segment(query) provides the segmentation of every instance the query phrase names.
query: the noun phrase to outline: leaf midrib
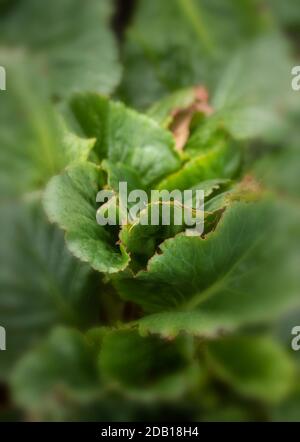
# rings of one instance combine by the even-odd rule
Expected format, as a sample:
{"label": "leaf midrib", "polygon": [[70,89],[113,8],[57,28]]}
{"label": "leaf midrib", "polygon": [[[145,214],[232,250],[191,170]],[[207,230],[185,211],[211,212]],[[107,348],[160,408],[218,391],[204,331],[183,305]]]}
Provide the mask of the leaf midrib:
{"label": "leaf midrib", "polygon": [[241,255],[228,271],[223,274],[221,278],[217,280],[213,284],[203,291],[198,293],[184,305],[184,310],[187,311],[193,310],[201,304],[208,299],[223,286],[230,277],[233,272],[240,263],[253,251],[262,240],[264,235],[262,233],[247,250],[243,253]]}

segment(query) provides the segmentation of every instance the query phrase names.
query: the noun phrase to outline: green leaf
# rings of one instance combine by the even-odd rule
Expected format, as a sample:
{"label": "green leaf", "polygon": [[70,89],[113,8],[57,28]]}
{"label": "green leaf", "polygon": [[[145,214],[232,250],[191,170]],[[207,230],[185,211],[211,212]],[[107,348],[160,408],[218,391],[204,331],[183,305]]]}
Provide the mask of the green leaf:
{"label": "green leaf", "polygon": [[[22,359],[12,374],[12,387],[13,397],[18,405],[26,409],[31,420],[44,421],[101,421],[128,420],[133,421],[161,415],[165,409],[171,416],[174,412],[172,402],[181,398],[186,391],[196,387],[200,376],[197,363],[189,367],[191,357],[189,347],[185,348],[183,341],[170,343],[153,338],[145,339],[127,331],[107,331],[103,351],[100,355],[92,344],[82,335],[75,330],[56,327],[45,342],[29,353]],[[155,350],[162,352],[161,362],[152,358]],[[115,352],[119,349],[123,352],[129,348],[131,352],[121,354]],[[130,374],[130,370],[138,376],[135,380]],[[137,349],[133,344],[145,344],[145,347],[141,346]],[[101,363],[102,355],[104,359],[103,368]],[[169,363],[173,364],[170,371]],[[125,380],[130,379],[129,385]],[[146,361],[143,357],[150,357]]]}
{"label": "green leaf", "polygon": [[[153,256],[159,244],[167,238],[172,237],[186,229],[184,221],[184,210],[182,204],[173,202],[169,203],[165,202],[153,202],[140,212],[138,218],[134,221],[125,225],[120,232],[120,240],[129,254],[134,264],[135,260],[140,265],[145,266],[149,258]],[[157,216],[158,225],[152,224],[151,219],[152,210]],[[192,209],[185,208],[185,212],[189,212],[196,219],[197,213]],[[199,223],[202,222],[203,211],[199,213]],[[178,225],[174,223],[176,218],[181,221]],[[168,217],[169,215],[169,225],[165,225]],[[166,216],[163,224],[163,215]]]}
{"label": "green leaf", "polygon": [[257,336],[233,336],[217,341],[209,343],[207,349],[207,354],[209,363],[214,373],[223,381],[244,396],[270,402],[277,402],[287,395],[292,385],[294,371],[292,361],[282,347],[270,338]]}
{"label": "green leaf", "polygon": [[[260,38],[246,45],[230,58],[227,62],[215,90],[212,101],[214,112],[211,116],[194,125],[193,132],[186,146],[186,151],[192,150],[207,143],[215,132],[221,129],[225,130],[237,140],[245,140],[250,138],[263,137],[269,140],[278,140],[278,137],[282,137],[282,132],[286,125],[287,112],[297,106],[295,95],[292,90],[287,88],[290,78],[291,62],[288,45],[280,36],[275,33]],[[271,60],[274,49],[277,55],[275,68]]]}
{"label": "green leaf", "polygon": [[127,182],[127,192],[130,193],[130,192],[138,189],[141,190],[146,190],[145,186],[141,178],[135,169],[120,162],[112,162],[105,159],[101,164],[101,166],[106,173],[108,177],[107,182],[108,187],[114,190],[117,195],[119,192],[119,183],[123,182]]}
{"label": "green leaf", "polygon": [[200,182],[215,179],[225,179],[232,178],[235,176],[239,169],[241,161],[241,148],[234,143],[234,142],[223,135],[223,137],[219,139],[211,149],[203,150],[203,152],[186,162],[180,170],[168,176],[158,184],[158,189],[175,190],[173,189],[183,190],[190,189],[197,185],[201,188]]}
{"label": "green leaf", "polygon": [[134,330],[121,330],[109,332],[104,338],[102,348],[99,355],[99,369],[103,380],[109,385],[130,391],[138,397],[150,398],[154,397],[169,398],[175,398],[180,395],[196,381],[197,377],[197,368],[195,364],[189,367],[192,359],[190,346],[186,339],[178,339],[173,342],[168,342],[156,337],[142,337]]}
{"label": "green leaf", "polygon": [[125,47],[125,73],[121,91],[126,101],[138,107],[144,107],[148,106],[165,95],[180,88],[200,84],[213,87],[217,83],[227,59],[240,46],[246,41],[250,40],[261,34],[269,25],[265,19],[268,13],[262,13],[259,2],[251,0],[242,0],[238,2],[229,0],[224,0],[221,5],[219,0],[176,0],[168,2],[141,0],[138,5],[135,17],[127,35],[127,43]]}
{"label": "green leaf", "polygon": [[111,93],[119,83],[120,77],[120,68],[116,45],[108,24],[111,16],[111,6],[107,0],[89,0],[87,5],[80,0],[53,0],[45,5],[38,0],[20,0],[0,22],[0,38],[3,45],[10,47],[22,47],[32,54],[32,59],[39,58],[41,65],[39,82],[45,81],[49,83],[52,94],[59,97],[70,96],[73,92],[93,90],[106,94]]}
{"label": "green leaf", "polygon": [[96,321],[99,302],[96,297],[90,296],[88,291],[92,289],[90,267],[79,262],[67,251],[62,233],[48,223],[39,205],[30,203],[15,204],[9,203],[1,206],[0,216],[1,220],[0,281],[0,325],[6,328],[7,342],[7,350],[0,352],[0,379],[5,378],[21,355],[31,348],[34,343],[39,341],[51,327],[57,324],[72,324],[80,327],[84,327]]}
{"label": "green leaf", "polygon": [[85,262],[87,262],[96,270],[111,273],[119,271],[125,268],[129,260],[128,255],[116,245],[117,239],[114,235],[113,230],[97,224],[96,217],[97,208],[96,197],[99,190],[103,187],[104,183],[103,174],[99,167],[91,163],[86,162],[68,168],[60,175],[52,178],[45,191],[44,204],[47,213],[50,220],[59,224],[66,232],[66,242],[71,252],[78,258]]}
{"label": "green leaf", "polygon": [[69,131],[65,128],[63,134],[62,141],[64,152],[65,159],[64,160],[65,165],[70,165],[85,161],[87,161],[94,146],[96,141],[95,139],[87,139],[78,137],[77,135]]}
{"label": "green leaf", "polygon": [[95,149],[100,159],[107,158],[110,163],[122,163],[123,167],[131,168],[137,175],[144,185],[147,186],[160,179],[165,175],[174,171],[180,167],[179,155],[174,151],[174,140],[171,134],[148,117],[126,108],[123,104],[111,102],[105,98],[98,95],[89,93],[75,96],[71,103],[73,111],[87,136],[97,138]]}
{"label": "green leaf", "polygon": [[[235,204],[231,209],[226,211],[216,231],[210,234],[204,239],[200,237],[188,237],[182,234],[166,241],[160,247],[161,253],[152,258],[146,271],[139,273],[134,280],[119,281],[125,284],[125,293],[128,294],[130,300],[137,302],[149,310],[162,310],[179,308],[192,309],[208,297],[216,293],[230,282],[230,273],[253,245],[253,241],[257,233],[262,231],[264,218],[262,209],[256,211],[254,205],[242,204]],[[143,292],[143,297],[137,294]]]}
{"label": "green leaf", "polygon": [[48,339],[21,360],[13,372],[11,379],[14,397],[17,404],[25,408],[35,415],[44,418],[48,416],[59,416],[60,408],[70,408],[77,404],[83,404],[99,395],[100,383],[97,371],[96,356],[93,348],[79,332],[71,329],[63,328],[56,328],[51,333]]}
{"label": "green leaf", "polygon": [[229,333],[235,330],[243,321],[243,319],[239,320],[237,316],[231,315],[227,312],[218,311],[208,312],[204,309],[200,310],[200,309],[185,311],[181,309],[177,311],[175,309],[169,311],[147,315],[138,321],[138,326],[140,333],[144,335],[153,334],[157,334],[165,338],[173,338],[182,333],[208,339],[209,338],[215,338],[221,336],[225,333]]}
{"label": "green leaf", "polygon": [[[136,276],[126,274],[117,276],[115,284],[121,295],[126,299],[141,305],[146,312],[158,312],[140,320],[139,324],[143,332],[160,333],[164,336],[174,336],[183,330],[200,336],[214,335],[225,329],[230,330],[250,322],[257,322],[271,318],[292,306],[300,303],[298,292],[299,276],[296,269],[299,264],[299,241],[300,237],[295,218],[289,220],[280,205],[278,211],[269,208],[269,203],[248,203],[238,202],[229,206],[214,232],[208,234],[204,239],[200,237],[187,237],[182,234],[161,244],[159,253],[149,261],[147,270],[139,272]],[[293,244],[293,252],[286,253]]]}
{"label": "green leaf", "polygon": [[[131,257],[132,263],[136,263],[141,266],[145,266],[150,258],[154,255],[159,246],[165,239],[174,237],[177,234],[187,229],[196,228],[196,222],[199,229],[204,223],[205,232],[208,232],[210,227],[213,227],[220,213],[226,205],[225,199],[221,199],[222,203],[219,207],[215,202],[213,209],[210,213],[203,212],[199,207],[196,209],[195,193],[191,200],[166,202],[162,199],[156,202],[152,200],[150,204],[138,214],[138,218],[123,226],[119,234],[120,240]],[[204,193],[204,200],[206,204],[212,197],[212,204],[214,200],[213,197],[224,191],[229,184],[229,180],[207,180],[192,189],[193,190],[201,189]],[[188,226],[185,222],[185,215],[195,220],[193,226]],[[151,221],[153,215],[157,216],[156,225]]]}
{"label": "green leaf", "polygon": [[50,177],[58,173],[67,165],[87,159],[96,140],[82,139],[70,133],[48,101],[47,92],[47,85],[42,83],[39,76],[37,63],[33,62],[27,54],[19,52],[0,52],[1,63],[5,65],[9,82],[9,90],[1,92],[1,102],[0,115],[3,126],[0,136],[0,140],[2,148],[0,154],[0,164],[2,171],[0,178],[0,194],[2,198],[14,197],[28,192],[42,189]]}
{"label": "green leaf", "polygon": [[[290,73],[292,61],[288,44],[278,33],[272,33],[247,45],[234,55],[227,65],[217,86],[212,102],[213,106],[217,112],[213,118],[221,124],[237,139],[244,139],[252,137],[264,136],[269,137],[274,136],[273,131],[277,133],[285,122],[284,117],[288,110],[296,106],[295,93],[287,86],[290,82]],[[276,61],[273,55],[276,51]]]}
{"label": "green leaf", "polygon": [[167,96],[155,103],[148,109],[147,114],[150,117],[163,127],[167,128],[172,120],[172,112],[177,109],[181,108],[185,109],[192,105],[195,99],[195,88],[187,88],[175,92]]}

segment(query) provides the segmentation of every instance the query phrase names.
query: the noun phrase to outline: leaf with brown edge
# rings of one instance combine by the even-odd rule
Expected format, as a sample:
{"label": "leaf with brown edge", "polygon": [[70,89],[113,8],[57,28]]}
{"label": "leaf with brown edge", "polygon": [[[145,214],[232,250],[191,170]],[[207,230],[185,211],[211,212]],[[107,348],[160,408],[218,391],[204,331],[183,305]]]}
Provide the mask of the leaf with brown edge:
{"label": "leaf with brown edge", "polygon": [[125,274],[114,277],[116,287],[123,298],[139,304],[145,312],[152,314],[141,319],[139,324],[143,332],[157,333],[166,336],[172,336],[184,331],[203,336],[216,334],[220,329],[231,330],[244,324],[276,317],[284,311],[299,303],[298,290],[299,278],[293,255],[289,261],[282,251],[286,245],[286,237],[281,226],[283,214],[274,207],[270,200],[252,203],[235,202],[227,208],[214,232],[208,234],[205,239],[197,237],[187,237],[181,234],[165,241],[160,247],[160,253],[151,258],[146,271],[139,272],[136,276]]}
{"label": "leaf with brown edge", "polygon": [[206,116],[212,115],[213,111],[212,107],[208,104],[208,100],[209,96],[207,90],[203,86],[199,86],[194,88],[194,101],[186,108],[177,108],[172,112],[173,120],[170,126],[170,129],[174,135],[176,147],[177,151],[182,151],[189,137],[190,133],[190,126],[195,113],[201,113]]}

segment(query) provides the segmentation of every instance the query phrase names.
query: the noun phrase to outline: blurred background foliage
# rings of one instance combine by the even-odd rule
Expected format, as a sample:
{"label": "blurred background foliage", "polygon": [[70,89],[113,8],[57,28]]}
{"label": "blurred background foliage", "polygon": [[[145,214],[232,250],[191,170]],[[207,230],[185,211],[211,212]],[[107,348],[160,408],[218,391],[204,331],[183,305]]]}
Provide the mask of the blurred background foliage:
{"label": "blurred background foliage", "polygon": [[[300,420],[299,354],[291,350],[291,329],[300,323],[299,247],[300,243],[299,164],[300,95],[291,90],[291,68],[300,63],[300,9],[298,0],[120,0],[54,0],[46,4],[38,0],[0,0],[0,64],[7,70],[7,91],[0,92],[0,220],[0,325],[7,329],[7,350],[0,353],[0,419],[5,420],[220,420]],[[281,262],[265,268],[263,253],[255,257],[261,272],[250,274],[246,282],[252,290],[257,289],[251,310],[226,303],[226,295],[217,308],[213,302],[205,304],[201,315],[168,322],[168,316],[144,317],[139,330],[117,328],[118,324],[140,316],[140,308],[120,300],[113,288],[105,283],[103,276],[70,254],[61,231],[47,221],[40,201],[48,180],[70,165],[89,159],[95,142],[93,133],[87,140],[67,105],[74,93],[95,92],[115,98],[161,122],[168,117],[186,89],[203,84],[209,92],[214,114],[201,125],[193,128],[187,149],[193,155],[194,146],[205,142],[220,126],[245,147],[243,174],[252,173],[275,197],[280,220],[279,236],[268,238],[265,246],[271,255],[280,255]],[[188,332],[201,321],[208,330],[214,330],[216,320],[220,329],[234,327],[234,334],[201,339]],[[260,284],[261,280],[270,282],[269,292],[262,302],[265,314],[262,321],[256,303],[260,303]],[[174,333],[174,328],[187,330],[169,341],[158,337]],[[141,287],[130,286],[130,300]],[[159,290],[166,291],[163,279]]]}

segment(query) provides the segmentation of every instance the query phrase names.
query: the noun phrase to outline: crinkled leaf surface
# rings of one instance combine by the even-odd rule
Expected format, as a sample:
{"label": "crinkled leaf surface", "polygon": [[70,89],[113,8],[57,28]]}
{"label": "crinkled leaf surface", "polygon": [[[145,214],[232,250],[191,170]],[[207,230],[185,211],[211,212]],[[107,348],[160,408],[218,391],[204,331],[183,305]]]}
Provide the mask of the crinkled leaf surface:
{"label": "crinkled leaf surface", "polygon": [[[299,254],[296,250],[299,244],[299,232],[296,227],[296,214],[289,219],[285,216],[279,230],[274,229],[276,218],[282,212],[269,212],[269,203],[246,203],[238,202],[227,209],[216,230],[203,239],[199,237],[187,237],[181,234],[172,239],[167,240],[160,246],[161,252],[150,260],[146,271],[141,271],[135,276],[126,273],[115,281],[116,286],[123,297],[140,305],[148,312],[158,312],[139,321],[142,330],[169,336],[175,335],[180,331],[202,335],[213,335],[224,329],[231,329],[248,322],[267,319],[300,302],[297,290],[299,283],[299,276],[296,269],[299,264]],[[284,252],[288,240],[293,244],[293,252],[286,257]]]}
{"label": "crinkled leaf surface", "polygon": [[[168,240],[161,245],[161,253],[152,258],[146,271],[139,273],[135,279],[125,281],[126,292],[130,299],[140,303],[145,307],[151,310],[187,308],[192,309],[223,287],[230,273],[252,246],[257,233],[257,241],[260,237],[259,232],[263,226],[263,216],[262,209],[257,211],[250,204],[250,207],[245,204],[237,204],[226,212],[217,229],[206,238],[196,237],[188,237],[183,234]],[[137,282],[136,292],[134,289]]]}
{"label": "crinkled leaf surface", "polygon": [[127,108],[122,104],[112,102],[96,94],[77,94],[72,101],[72,108],[75,115],[82,127],[86,135],[97,139],[95,149],[100,159],[107,158],[110,163],[120,163],[124,166],[132,169],[132,173],[136,173],[144,185],[149,185],[180,167],[179,157],[174,149],[174,140],[171,134],[162,128],[154,121],[148,117]]}
{"label": "crinkled leaf surface", "polygon": [[[119,236],[122,243],[133,260],[137,260],[141,265],[146,265],[148,261],[154,254],[158,246],[164,239],[172,237],[181,232],[185,229],[183,205],[179,203],[153,202],[140,212],[138,218],[130,223],[126,224],[122,229]],[[197,215],[191,208],[185,208],[185,212],[191,214],[196,219]],[[203,223],[204,214],[198,212],[198,220]],[[180,221],[175,223],[176,218]],[[152,221],[152,215],[155,222]]]}
{"label": "crinkled leaf surface", "polygon": [[[121,242],[125,247],[129,254],[145,264],[154,254],[160,243],[165,239],[174,237],[177,234],[188,229],[195,229],[197,223],[198,228],[204,224],[205,231],[209,231],[208,227],[213,226],[219,213],[226,205],[225,196],[220,198],[221,204],[218,206],[214,200],[219,196],[229,194],[225,191],[230,185],[230,180],[209,180],[201,182],[198,186],[194,186],[191,190],[193,191],[192,198],[183,200],[181,195],[176,192],[170,192],[171,201],[164,201],[164,191],[158,193],[159,197],[156,201],[152,199],[150,204],[142,210],[134,220],[132,220],[122,227],[119,235]],[[195,191],[200,189],[204,194],[204,207],[210,202],[212,210],[210,213],[203,211],[203,208],[196,208],[199,203],[196,199]],[[193,219],[192,225],[186,223],[186,220],[190,221]],[[173,201],[172,198],[176,198],[177,194],[178,199]]]}
{"label": "crinkled leaf surface", "polygon": [[41,65],[40,74],[45,82],[49,82],[51,91],[56,96],[68,96],[73,93],[84,90],[93,90],[108,94],[114,90],[120,79],[120,70],[116,45],[108,24],[111,13],[111,4],[106,0],[88,0],[84,3],[80,0],[53,0],[46,4],[38,0],[20,0],[10,9],[8,14],[4,16],[0,24],[0,41],[3,46],[12,47],[24,47],[32,54],[32,58],[39,58]]}
{"label": "crinkled leaf surface", "polygon": [[113,189],[116,194],[120,193],[119,192],[119,184],[127,182],[127,191],[128,195],[131,191],[140,190],[146,190],[147,187],[142,180],[141,176],[139,174],[135,169],[120,162],[114,162],[105,160],[100,164],[107,174],[107,184],[110,189]]}
{"label": "crinkled leaf surface", "polygon": [[[242,151],[240,147],[224,135],[223,139],[215,140],[215,143],[213,147],[206,150],[200,144],[198,151],[200,151],[197,155],[185,163],[180,170],[168,176],[158,184],[158,189],[163,189],[172,190],[177,189],[183,191],[191,188],[197,185],[201,188],[200,183],[207,180],[233,178],[237,173],[240,167]],[[201,148],[203,149],[201,153]]]}
{"label": "crinkled leaf surface", "polygon": [[88,162],[85,162],[68,168],[60,175],[53,177],[46,189],[44,200],[44,204],[47,213],[50,220],[59,224],[66,232],[66,239],[68,247],[75,256],[88,263],[96,270],[109,273],[119,271],[125,268],[129,259],[128,255],[116,245],[117,240],[112,230],[97,224],[96,215],[97,208],[96,197],[98,192],[103,186],[104,182],[103,173],[98,166]]}

